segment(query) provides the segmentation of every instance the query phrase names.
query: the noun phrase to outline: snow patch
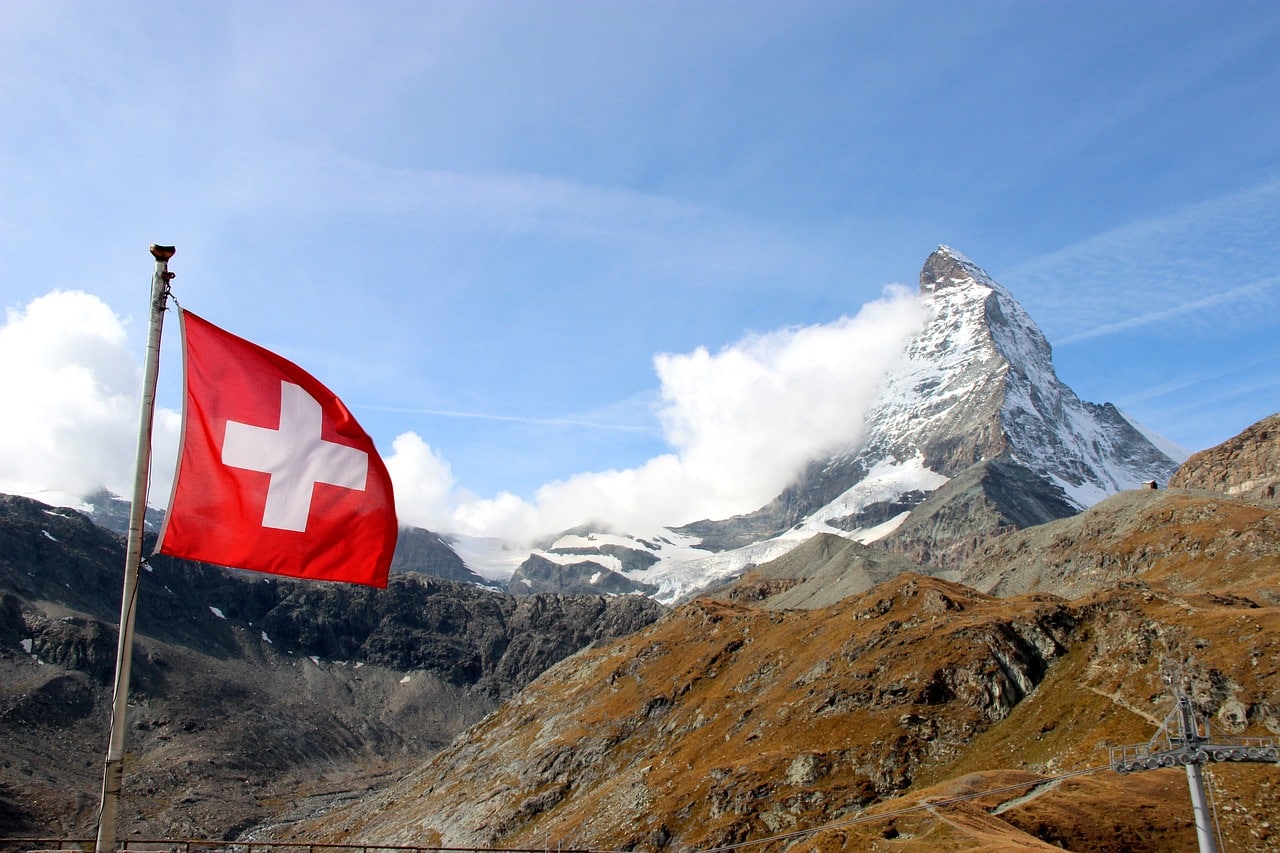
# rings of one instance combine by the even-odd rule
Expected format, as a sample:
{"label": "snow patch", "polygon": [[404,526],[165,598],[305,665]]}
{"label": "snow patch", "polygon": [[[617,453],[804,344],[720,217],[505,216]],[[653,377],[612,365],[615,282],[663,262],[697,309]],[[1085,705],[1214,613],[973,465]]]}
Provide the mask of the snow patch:
{"label": "snow patch", "polygon": [[882,539],[890,534],[903,524],[910,515],[910,511],[905,511],[882,523],[868,528],[858,530],[847,536],[855,541],[866,544]]}
{"label": "snow patch", "polygon": [[[561,566],[572,566],[590,562],[600,565],[609,570],[620,573],[622,572],[622,562],[620,558],[611,555],[593,554],[569,554],[538,550],[533,553],[551,562]],[[629,545],[625,547],[634,547],[634,545]],[[563,547],[558,545],[554,547]]]}
{"label": "snow patch", "polygon": [[209,606],[209,610],[219,619],[227,619],[223,612],[218,608],[213,606]]}
{"label": "snow patch", "polygon": [[33,653],[33,639],[30,638],[22,640],[20,644],[24,650],[29,655]]}
{"label": "snow patch", "polygon": [[60,541],[54,537],[49,531],[41,529],[43,530],[41,531],[46,538],[54,542]]}
{"label": "snow patch", "polygon": [[[866,477],[828,504],[812,514],[803,521],[803,528],[815,533],[832,532],[862,541],[872,541],[861,537],[867,531],[855,531],[856,535],[834,528],[826,522],[855,514],[873,504],[893,501],[910,491],[932,492],[947,482],[949,478],[925,467],[922,456],[917,456],[904,462],[891,459],[881,461],[873,467]],[[890,529],[879,535],[887,535]]]}
{"label": "snow patch", "polygon": [[529,554],[529,550],[493,537],[478,537],[450,534],[442,538],[458,555],[469,569],[487,580],[508,581]]}

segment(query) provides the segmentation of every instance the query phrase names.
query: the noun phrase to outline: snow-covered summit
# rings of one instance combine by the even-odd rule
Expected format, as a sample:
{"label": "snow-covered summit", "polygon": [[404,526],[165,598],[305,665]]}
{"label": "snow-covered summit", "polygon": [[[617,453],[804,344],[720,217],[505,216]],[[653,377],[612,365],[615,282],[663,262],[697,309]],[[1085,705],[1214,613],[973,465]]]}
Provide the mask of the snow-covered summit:
{"label": "snow-covered summit", "polygon": [[[1056,507],[1083,509],[1113,493],[1154,479],[1164,481],[1178,465],[1157,437],[1132,423],[1113,405],[1084,402],[1055,375],[1050,344],[1021,304],[977,264],[949,246],[939,246],[922,265],[919,288],[928,313],[921,329],[906,343],[901,361],[882,379],[877,397],[866,415],[861,439],[809,464],[796,480],[772,502],[753,513],[721,521],[698,522],[662,536],[634,540],[633,547],[646,558],[623,569],[628,579],[659,589],[658,598],[667,601],[780,554],[818,532],[833,532],[865,543],[890,536],[913,509],[963,471],[998,460],[1026,471],[1025,483],[1039,483]],[[543,555],[558,562],[590,556],[604,572],[621,566],[622,541],[548,549]]]}
{"label": "snow-covered summit", "polygon": [[948,477],[975,463],[1008,453],[1017,461],[1061,486],[1081,509],[1117,491],[1168,476],[1177,463],[1110,404],[1085,403],[1056,377],[1049,342],[1019,302],[976,264],[951,248],[942,245],[924,262],[919,287],[930,313],[922,329],[908,342],[902,364],[885,379],[879,397],[867,416],[867,439],[856,452],[864,465],[922,455],[928,469]]}

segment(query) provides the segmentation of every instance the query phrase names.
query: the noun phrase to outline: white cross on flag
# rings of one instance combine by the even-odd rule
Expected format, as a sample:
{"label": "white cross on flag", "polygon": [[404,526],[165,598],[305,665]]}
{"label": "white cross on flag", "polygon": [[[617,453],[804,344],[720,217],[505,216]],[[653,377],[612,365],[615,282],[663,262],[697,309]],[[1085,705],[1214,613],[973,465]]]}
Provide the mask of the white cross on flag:
{"label": "white cross on flag", "polygon": [[385,587],[398,532],[390,477],[372,442],[340,400],[315,378],[282,357],[222,330],[190,312],[180,311],[186,388],[183,437],[178,470],[158,552],[209,563],[304,578],[343,581]]}

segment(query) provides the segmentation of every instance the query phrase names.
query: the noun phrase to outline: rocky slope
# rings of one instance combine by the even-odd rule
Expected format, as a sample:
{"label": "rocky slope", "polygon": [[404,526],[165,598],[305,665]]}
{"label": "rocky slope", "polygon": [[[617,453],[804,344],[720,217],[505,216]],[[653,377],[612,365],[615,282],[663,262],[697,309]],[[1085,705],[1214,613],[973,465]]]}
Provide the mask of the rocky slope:
{"label": "rocky slope", "polygon": [[972,553],[984,543],[1011,531],[1024,529],[1074,515],[1077,511],[1062,491],[1043,477],[1015,461],[1005,452],[994,459],[982,461],[963,470],[920,503],[893,532],[875,542],[877,547],[941,570],[957,570]]}
{"label": "rocky slope", "polygon": [[[387,590],[332,584],[294,582],[156,557],[141,577],[121,826],[145,835],[223,837],[310,805],[309,796],[365,789],[398,766],[424,759],[550,665],[592,642],[629,633],[655,620],[664,608],[643,597],[534,595],[518,599],[474,586],[411,574],[394,575]],[[17,832],[83,835],[94,826],[113,680],[123,543],[79,513],[0,495],[0,835]]]}
{"label": "rocky slope", "polygon": [[1225,594],[1242,594],[1272,605],[1280,605],[1280,508],[1273,502],[1255,502],[1212,493],[1174,490],[1134,490],[1116,495],[1075,517],[1008,534],[983,545],[969,559],[959,575],[964,583],[999,596],[1033,591],[1073,596],[1140,577],[1177,591],[1213,588]]}
{"label": "rocky slope", "polygon": [[1233,496],[1261,500],[1276,500],[1280,491],[1280,412],[1262,420],[1220,445],[1194,454],[1181,466],[1169,483],[1170,487],[1209,490]]}
{"label": "rocky slope", "polygon": [[[960,577],[1006,597],[909,571],[905,559],[824,535],[685,606],[641,632],[565,659],[423,766],[386,789],[277,831],[275,837],[456,846],[573,847],[646,850],[706,848],[776,837],[778,846],[820,850],[1162,850],[1195,848],[1185,774],[1176,767],[1123,776],[1108,770],[1106,746],[1146,743],[1174,707],[1170,685],[1188,685],[1196,708],[1220,735],[1280,736],[1280,509],[1272,501],[1252,501],[1201,491],[1144,489],[1123,492],[1074,517],[1000,535],[971,553]],[[1280,782],[1271,766],[1214,764],[1206,768],[1226,849],[1268,852],[1280,846]]]}
{"label": "rocky slope", "polygon": [[[865,592],[902,574],[931,572],[927,567],[877,549],[830,534],[819,534],[782,557],[751,569],[724,588],[709,591],[705,597],[731,602],[756,604],[770,609],[817,609],[835,604],[853,595]],[[952,572],[940,572],[936,574],[951,576]]]}
{"label": "rocky slope", "polygon": [[[1206,592],[1176,594],[1148,584],[1105,590],[1070,601],[1047,596],[998,599],[937,579],[907,574],[822,610],[778,611],[708,600],[691,603],[637,635],[565,660],[423,767],[383,791],[282,831],[278,837],[468,846],[579,847],[644,850],[706,848],[855,820],[842,828],[799,840],[805,849],[900,850],[994,849],[1161,850],[1195,847],[1184,776],[1178,768],[1121,778],[1107,770],[1043,787],[1053,776],[1106,764],[1100,745],[1146,742],[1171,706],[1164,680],[1174,671],[1191,679],[1200,709],[1225,731],[1280,732],[1280,607]],[[1237,850],[1274,850],[1280,809],[1266,768],[1218,766],[1213,771],[1225,838]],[[952,806],[904,812],[921,801],[988,789],[993,794]]]}

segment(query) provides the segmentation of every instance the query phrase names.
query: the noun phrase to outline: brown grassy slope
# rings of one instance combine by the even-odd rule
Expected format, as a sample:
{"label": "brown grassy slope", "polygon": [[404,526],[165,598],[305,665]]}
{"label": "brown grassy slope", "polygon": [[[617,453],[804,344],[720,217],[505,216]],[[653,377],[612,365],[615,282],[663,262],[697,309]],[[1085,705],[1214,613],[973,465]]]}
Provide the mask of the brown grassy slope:
{"label": "brown grassy slope", "polygon": [[1010,533],[987,543],[967,562],[960,576],[964,583],[996,595],[1012,595],[1035,590],[1073,597],[1135,578],[1177,590],[1249,595],[1272,604],[1280,602],[1280,503],[1233,498],[1213,493],[1171,489],[1126,491],[1109,498],[1077,516]]}
{"label": "brown grassy slope", "polygon": [[[762,838],[953,795],[956,790],[982,790],[1106,763],[1099,745],[1145,742],[1169,709],[1160,662],[1178,660],[1202,707],[1230,732],[1261,725],[1280,733],[1280,608],[1237,597],[1164,591],[1138,583],[1068,602],[1046,595],[1001,600],[940,580],[907,574],[825,610],[771,612],[723,602],[696,601],[635,636],[564,661],[418,771],[384,792],[292,831],[295,835],[376,842],[643,849],[698,847]],[[1024,790],[806,836],[796,845],[817,850],[1040,850],[1049,842],[1078,850],[1161,850],[1194,847],[1184,777],[1169,769],[1122,778],[1108,772],[1071,780],[996,815],[993,810]],[[1280,827],[1273,777],[1222,765],[1221,815],[1232,850],[1273,850],[1279,838],[1260,822]]]}

